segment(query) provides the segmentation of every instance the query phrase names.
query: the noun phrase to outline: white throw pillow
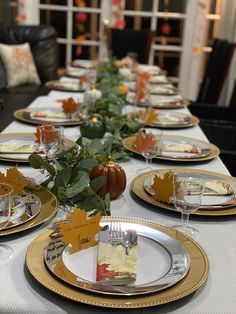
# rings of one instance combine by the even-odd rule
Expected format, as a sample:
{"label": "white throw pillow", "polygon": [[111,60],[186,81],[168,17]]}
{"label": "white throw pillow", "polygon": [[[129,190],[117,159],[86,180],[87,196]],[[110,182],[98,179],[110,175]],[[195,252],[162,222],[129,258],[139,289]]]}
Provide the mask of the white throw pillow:
{"label": "white throw pillow", "polygon": [[0,44],[0,57],[5,68],[7,79],[7,87],[12,87],[21,85],[26,84],[41,84],[37,71],[29,43],[23,43],[25,44],[13,45]]}

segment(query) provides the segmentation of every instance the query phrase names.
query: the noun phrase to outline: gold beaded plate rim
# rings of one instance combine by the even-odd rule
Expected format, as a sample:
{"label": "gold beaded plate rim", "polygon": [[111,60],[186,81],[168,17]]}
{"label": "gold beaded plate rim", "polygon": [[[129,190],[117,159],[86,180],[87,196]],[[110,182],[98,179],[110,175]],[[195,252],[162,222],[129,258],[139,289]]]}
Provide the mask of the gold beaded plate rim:
{"label": "gold beaded plate rim", "polygon": [[207,280],[209,272],[209,261],[205,252],[199,244],[192,239],[182,233],[152,221],[135,218],[123,217],[103,217],[103,221],[116,221],[129,222],[141,224],[160,230],[177,239],[185,249],[189,255],[191,266],[186,276],[178,283],[168,289],[147,295],[141,296],[134,296],[130,297],[103,295],[92,293],[86,291],[71,287],[54,277],[47,269],[44,262],[44,249],[50,241],[49,235],[51,231],[48,230],[39,235],[30,245],[27,250],[26,259],[26,264],[30,273],[40,284],[49,290],[61,296],[77,302],[95,306],[111,308],[141,308],[155,306],[175,301],[191,294],[202,286]]}
{"label": "gold beaded plate rim", "polygon": [[[145,191],[144,187],[144,183],[147,178],[152,176],[155,174],[162,173],[170,170],[174,172],[192,172],[192,173],[216,176],[223,178],[227,180],[234,181],[236,184],[236,178],[218,173],[205,170],[194,169],[180,168],[172,168],[170,169],[161,169],[148,172],[140,175],[134,178],[130,186],[131,190],[137,197],[146,202],[153,205],[163,209],[168,209],[166,210],[177,212],[173,205],[165,203],[160,202],[155,200]],[[236,206],[232,207],[219,209],[215,209],[209,208],[209,210],[205,209],[199,209],[191,215],[208,216],[228,216],[236,214]]]}
{"label": "gold beaded plate rim", "polygon": [[[184,158],[185,157],[180,158],[180,157],[176,158],[167,156],[159,156],[154,158],[154,160],[165,160],[172,161],[193,162],[199,161],[199,162],[213,159],[219,155],[220,151],[218,147],[210,143],[192,138],[181,136],[168,135],[164,135],[163,138],[167,138],[175,140],[185,141],[189,143],[196,143],[204,146],[210,149],[210,153],[206,155],[201,157],[196,158],[198,157]],[[136,152],[133,146],[133,143],[135,139],[135,136],[131,136],[126,138],[123,140],[123,146],[128,150],[138,155],[142,155],[141,154]]]}

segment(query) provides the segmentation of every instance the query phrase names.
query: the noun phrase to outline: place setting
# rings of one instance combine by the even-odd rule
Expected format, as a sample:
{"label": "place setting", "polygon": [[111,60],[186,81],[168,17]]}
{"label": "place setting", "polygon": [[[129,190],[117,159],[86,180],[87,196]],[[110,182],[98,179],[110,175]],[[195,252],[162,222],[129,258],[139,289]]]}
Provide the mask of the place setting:
{"label": "place setting", "polygon": [[26,265],[33,277],[42,285],[51,291],[63,297],[87,304],[111,308],[137,308],[154,306],[175,301],[192,293],[202,286],[207,279],[209,272],[209,262],[206,254],[199,244],[183,233],[151,221],[135,218],[102,216],[98,214],[90,216],[80,208],[76,208],[67,215],[66,220],[58,221],[37,237],[28,247],[26,257]]}
{"label": "place setting", "polygon": [[190,103],[187,99],[185,99],[178,95],[169,96],[165,95],[157,95],[150,93],[150,96],[148,101],[144,98],[137,101],[136,97],[134,92],[129,92],[127,96],[127,100],[129,104],[131,104],[135,105],[139,107],[148,107],[150,106],[156,109],[178,109],[187,107]]}
{"label": "place setting", "polygon": [[199,123],[199,119],[195,116],[188,114],[180,112],[169,110],[160,110],[162,111],[156,110],[150,106],[146,109],[132,111],[127,113],[127,116],[131,116],[129,117],[135,116],[147,127],[159,128],[168,129],[177,129],[193,127]]}
{"label": "place setting", "polygon": [[[197,162],[209,160],[214,158],[218,156],[220,152],[218,147],[208,142],[203,141],[196,139],[188,137],[171,135],[166,135],[162,132],[161,140],[156,138],[157,131],[152,133],[152,130],[147,128],[148,129],[140,129],[137,134],[123,139],[123,144],[126,149],[134,154],[142,156],[146,158],[151,158],[154,160],[163,160],[185,162]],[[158,150],[156,150],[156,146],[158,146]],[[158,145],[156,144],[158,141]]]}
{"label": "place setting", "polygon": [[54,80],[46,82],[45,85],[50,89],[62,91],[79,92],[83,92],[87,90],[89,86],[88,77],[88,75],[86,74],[82,74],[79,76],[73,77],[77,79],[78,80]]}
{"label": "place setting", "polygon": [[[131,183],[131,190],[137,197],[150,204],[169,211],[180,212],[182,211],[175,206],[174,201],[173,183],[175,174],[189,177],[194,181],[201,179],[204,183],[204,188],[201,203],[198,207],[192,210],[192,214],[202,216],[227,216],[236,214],[236,202],[235,198],[236,184],[236,179],[233,177],[210,171],[202,170],[179,168],[163,169],[154,170],[146,169],[146,171],[135,177]],[[189,185],[193,187],[194,184]],[[193,188],[193,195],[195,193]]]}
{"label": "place setting", "polygon": [[0,192],[1,206],[0,210],[1,214],[0,229],[0,237],[6,235],[14,234],[23,231],[33,228],[43,223],[53,217],[56,213],[58,209],[58,202],[56,197],[49,191],[35,182],[32,178],[26,177],[15,167],[11,168],[8,168],[5,173],[0,172],[1,181],[0,186]]}
{"label": "place setting", "polygon": [[51,123],[55,125],[68,126],[74,126],[78,125],[82,123],[82,119],[80,113],[80,102],[75,101],[73,97],[68,97],[68,98],[56,100],[56,104],[53,104],[53,106],[35,106],[31,108],[24,108],[14,111],[14,117],[18,120],[27,123],[36,125],[46,123]]}
{"label": "place setting", "polygon": [[74,146],[76,146],[76,143],[69,139],[63,136],[63,127],[59,126],[55,126],[50,124],[46,124],[40,126],[36,128],[35,133],[4,133],[0,134],[0,160],[2,161],[22,163],[28,163],[30,154],[35,154],[39,155],[44,158],[49,159],[53,158],[56,153]]}

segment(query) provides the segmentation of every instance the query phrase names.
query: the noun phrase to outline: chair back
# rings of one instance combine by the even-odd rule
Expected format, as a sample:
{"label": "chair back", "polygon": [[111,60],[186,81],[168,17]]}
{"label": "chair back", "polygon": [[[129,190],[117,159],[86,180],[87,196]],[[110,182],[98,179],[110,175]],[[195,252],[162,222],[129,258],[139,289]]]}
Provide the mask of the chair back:
{"label": "chair back", "polygon": [[148,64],[151,46],[154,35],[154,32],[149,30],[144,30],[122,29],[124,30],[109,28],[107,29],[108,45],[108,49],[112,52],[112,56],[116,57],[116,58],[120,59],[124,57],[129,53],[137,53],[137,60],[139,63]]}
{"label": "chair back", "polygon": [[200,88],[197,100],[197,102],[206,103],[216,104],[218,100],[221,93],[224,82],[229,69],[233,53],[235,48],[235,44],[227,41],[228,40],[215,39],[212,48],[212,50],[207,63],[205,73]]}

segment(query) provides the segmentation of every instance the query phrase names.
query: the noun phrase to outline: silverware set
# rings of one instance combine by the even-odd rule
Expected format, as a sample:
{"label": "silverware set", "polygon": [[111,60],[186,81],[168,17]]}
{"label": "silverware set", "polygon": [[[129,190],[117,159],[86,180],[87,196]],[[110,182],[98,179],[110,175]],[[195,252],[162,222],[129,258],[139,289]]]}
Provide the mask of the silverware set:
{"label": "silverware set", "polygon": [[124,232],[121,228],[121,223],[117,221],[113,221],[109,224],[108,233],[108,238],[103,242],[106,242],[114,246],[119,245],[120,245],[124,246],[126,255],[129,255],[129,249],[137,244],[137,232],[134,230],[128,229],[130,230],[124,230]]}

